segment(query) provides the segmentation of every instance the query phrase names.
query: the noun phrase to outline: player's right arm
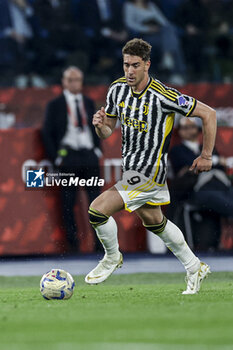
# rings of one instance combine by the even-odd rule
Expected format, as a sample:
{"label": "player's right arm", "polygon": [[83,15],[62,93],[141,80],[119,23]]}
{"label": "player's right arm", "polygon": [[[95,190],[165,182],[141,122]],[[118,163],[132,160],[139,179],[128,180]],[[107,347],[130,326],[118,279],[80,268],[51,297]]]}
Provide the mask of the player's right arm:
{"label": "player's right arm", "polygon": [[113,133],[117,120],[117,114],[116,101],[115,103],[116,97],[116,87],[114,83],[110,86],[110,87],[107,94],[106,103],[106,108],[103,107],[94,114],[93,119],[93,124],[95,128],[97,134],[101,139],[105,139],[109,137]]}
{"label": "player's right arm", "polygon": [[95,127],[96,132],[98,136],[102,139],[105,139],[109,137],[112,133],[115,127],[117,120],[116,118],[112,119],[107,117],[104,107],[100,107],[102,108],[96,112],[93,117],[93,122],[92,122]]}

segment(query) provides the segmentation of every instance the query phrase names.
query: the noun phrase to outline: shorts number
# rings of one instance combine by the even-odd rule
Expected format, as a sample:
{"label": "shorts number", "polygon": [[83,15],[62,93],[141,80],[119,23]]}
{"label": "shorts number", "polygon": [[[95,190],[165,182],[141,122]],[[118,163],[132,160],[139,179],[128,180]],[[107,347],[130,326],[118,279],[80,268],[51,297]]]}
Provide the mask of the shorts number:
{"label": "shorts number", "polygon": [[138,176],[134,176],[130,179],[126,181],[131,185],[134,185],[140,182],[140,177]]}

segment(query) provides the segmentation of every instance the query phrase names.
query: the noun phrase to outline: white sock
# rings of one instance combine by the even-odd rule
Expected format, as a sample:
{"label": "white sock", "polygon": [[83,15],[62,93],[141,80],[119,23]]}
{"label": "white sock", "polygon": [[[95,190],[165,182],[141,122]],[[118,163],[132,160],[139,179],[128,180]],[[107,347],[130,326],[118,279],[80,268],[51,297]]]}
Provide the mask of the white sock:
{"label": "white sock", "polygon": [[200,261],[191,250],[187,244],[181,231],[175,224],[168,220],[164,230],[159,236],[163,241],[167,247],[168,247],[184,266],[187,271],[192,274],[197,272],[199,270],[200,266]]}
{"label": "white sock", "polygon": [[120,255],[119,251],[119,247],[117,235],[117,225],[113,217],[111,216],[110,216],[108,221],[104,224],[96,227],[95,229],[98,237],[104,248],[105,252],[105,254],[109,257],[118,259],[119,255]]}

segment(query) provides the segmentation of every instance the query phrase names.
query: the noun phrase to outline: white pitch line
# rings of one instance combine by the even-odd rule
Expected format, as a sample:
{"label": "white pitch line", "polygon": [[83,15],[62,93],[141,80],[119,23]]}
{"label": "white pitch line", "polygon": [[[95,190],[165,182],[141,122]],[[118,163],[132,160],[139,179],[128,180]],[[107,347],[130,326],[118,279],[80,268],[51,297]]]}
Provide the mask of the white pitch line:
{"label": "white pitch line", "polygon": [[225,345],[208,344],[210,345],[202,344],[174,344],[146,343],[131,343],[115,342],[117,343],[109,342],[103,343],[68,343],[42,344],[38,345],[34,344],[33,347],[28,344],[7,344],[7,348],[4,348],[4,343],[2,349],[13,350],[19,350],[19,345],[24,348],[24,350],[40,350],[43,348],[48,348],[48,346],[50,350],[75,350],[79,349],[84,350],[137,350],[187,350],[187,348],[190,350],[232,350],[232,346],[224,344]]}

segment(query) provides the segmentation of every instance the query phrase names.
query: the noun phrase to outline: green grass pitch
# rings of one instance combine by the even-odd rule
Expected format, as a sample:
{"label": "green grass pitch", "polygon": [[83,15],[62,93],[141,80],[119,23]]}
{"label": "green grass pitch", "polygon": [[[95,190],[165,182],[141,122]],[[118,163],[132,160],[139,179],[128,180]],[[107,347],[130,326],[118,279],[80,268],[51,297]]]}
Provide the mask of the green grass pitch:
{"label": "green grass pitch", "polygon": [[185,287],[184,274],[148,274],[114,275],[101,285],[93,286],[84,285],[83,276],[75,276],[76,288],[73,297],[69,300],[59,301],[55,300],[47,301],[42,298],[39,291],[39,277],[0,277],[0,350],[30,350],[34,349],[65,350],[81,349],[86,350],[163,350],[174,349],[178,350],[233,349],[233,272],[229,273],[214,273],[203,284],[200,294],[192,296],[182,296],[181,292]]}

